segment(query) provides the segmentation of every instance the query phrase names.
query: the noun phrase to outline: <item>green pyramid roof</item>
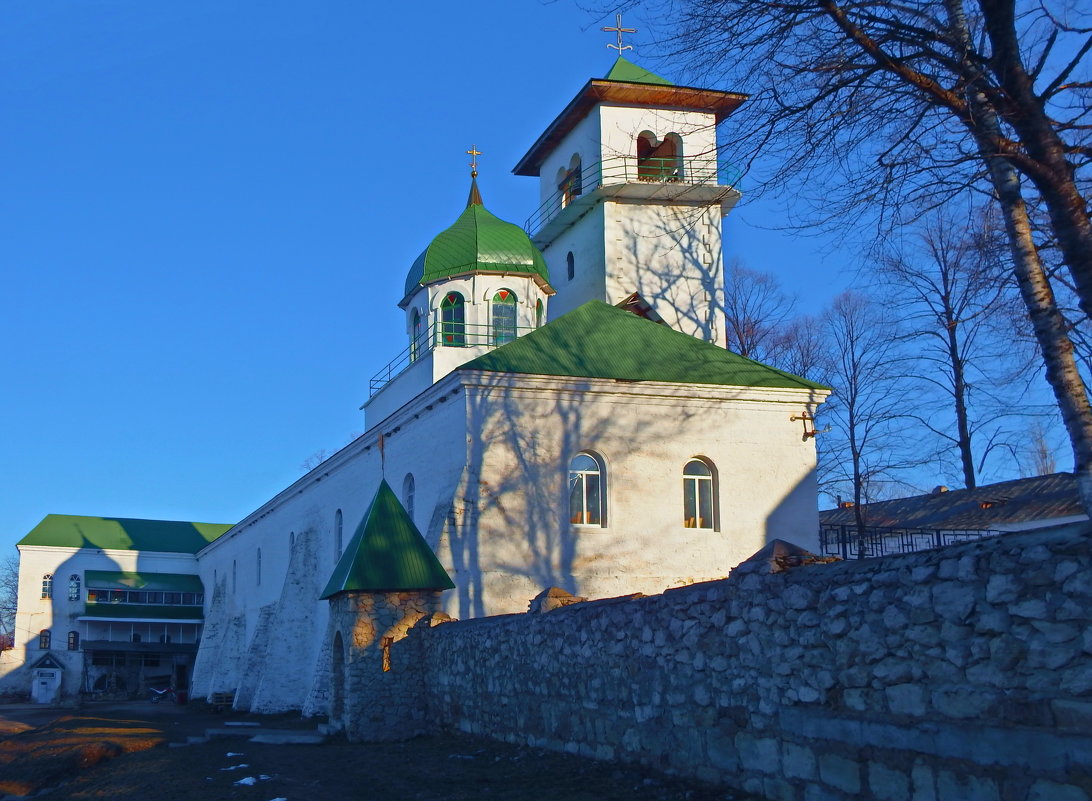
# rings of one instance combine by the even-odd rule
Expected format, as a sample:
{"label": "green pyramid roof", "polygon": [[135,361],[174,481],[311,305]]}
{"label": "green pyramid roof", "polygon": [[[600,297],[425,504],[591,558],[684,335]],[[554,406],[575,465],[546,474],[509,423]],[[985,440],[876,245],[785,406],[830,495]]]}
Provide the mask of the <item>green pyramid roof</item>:
{"label": "green pyramid roof", "polygon": [[590,301],[546,325],[465,364],[460,368],[497,372],[696,384],[828,390],[825,386],[773,368],[599,301]]}
{"label": "green pyramid roof", "polygon": [[185,553],[196,553],[231,528],[231,524],[217,524],[106,517],[96,517],[52,514],[46,516],[39,524],[20,540],[18,544],[44,546]]}
{"label": "green pyramid roof", "polygon": [[666,79],[639,66],[619,55],[604,79],[608,80],[625,82],[655,84],[673,86],[674,84]]}
{"label": "green pyramid roof", "polygon": [[385,480],[383,480],[334,571],[320,598],[327,599],[342,591],[395,591],[452,589],[455,585]]}
{"label": "green pyramid roof", "polygon": [[418,286],[458,275],[477,272],[538,276],[547,285],[549,276],[544,258],[521,227],[497,218],[484,207],[474,179],[467,206],[452,226],[437,235],[411,266],[405,284],[405,295],[409,296]]}

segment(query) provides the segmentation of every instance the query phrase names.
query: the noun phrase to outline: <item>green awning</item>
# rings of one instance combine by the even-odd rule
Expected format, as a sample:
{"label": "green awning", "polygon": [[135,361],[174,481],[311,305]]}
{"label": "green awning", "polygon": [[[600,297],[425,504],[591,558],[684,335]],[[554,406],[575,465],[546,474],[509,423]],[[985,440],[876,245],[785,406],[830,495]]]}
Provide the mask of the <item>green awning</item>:
{"label": "green awning", "polygon": [[157,620],[162,619],[173,620],[203,621],[203,609],[197,606],[159,605],[131,604],[87,603],[83,616],[93,618],[135,620]]}
{"label": "green awning", "polygon": [[85,571],[86,589],[108,589],[203,593],[204,589],[199,576],[190,574],[122,572],[106,571]]}

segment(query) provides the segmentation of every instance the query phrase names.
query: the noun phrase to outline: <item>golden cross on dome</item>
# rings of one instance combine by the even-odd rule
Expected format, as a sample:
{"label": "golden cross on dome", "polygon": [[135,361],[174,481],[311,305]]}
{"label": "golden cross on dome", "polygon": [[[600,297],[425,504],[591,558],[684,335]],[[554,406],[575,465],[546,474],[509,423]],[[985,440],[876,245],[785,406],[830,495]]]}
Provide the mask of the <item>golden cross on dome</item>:
{"label": "golden cross on dome", "polygon": [[471,149],[465,152],[473,157],[469,165],[472,167],[472,177],[477,177],[477,157],[483,153],[476,150],[476,146],[472,145]]}
{"label": "golden cross on dome", "polygon": [[630,28],[626,28],[622,26],[622,16],[620,13],[616,15],[616,26],[612,27],[606,26],[601,29],[605,32],[617,32],[617,44],[606,44],[608,48],[617,49],[619,57],[624,50],[630,50],[634,48],[630,45],[623,45],[623,33],[636,33],[638,29]]}

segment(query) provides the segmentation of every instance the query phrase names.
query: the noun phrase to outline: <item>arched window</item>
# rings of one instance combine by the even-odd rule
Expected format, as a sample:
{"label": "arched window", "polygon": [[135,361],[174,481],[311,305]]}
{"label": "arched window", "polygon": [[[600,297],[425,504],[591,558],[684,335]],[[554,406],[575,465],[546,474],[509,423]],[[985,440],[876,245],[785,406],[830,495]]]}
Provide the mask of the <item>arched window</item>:
{"label": "arched window", "polygon": [[501,289],[494,296],[492,300],[493,334],[494,345],[499,346],[512,341],[516,338],[517,326],[516,327],[517,300],[515,294],[507,289]]}
{"label": "arched window", "polygon": [[414,519],[415,501],[415,480],[412,473],[407,473],[403,482],[403,504],[410,518]]}
{"label": "arched window", "polygon": [[42,583],[41,599],[52,599],[53,583],[53,576],[51,573],[43,574]]}
{"label": "arched window", "polygon": [[423,330],[422,317],[418,309],[414,309],[413,313],[411,331],[410,356],[410,361],[416,361],[421,354],[423,344]]}
{"label": "arched window", "polygon": [[714,474],[711,465],[702,459],[692,459],[684,466],[683,479],[684,525],[687,528],[707,529],[711,530],[715,529],[715,497]]}
{"label": "arched window", "polygon": [[81,596],[81,577],[77,574],[71,574],[68,585],[68,599],[71,601],[79,601]]}
{"label": "arched window", "polygon": [[661,142],[651,131],[643,131],[637,138],[636,146],[637,168],[637,176],[639,181],[669,181],[682,179],[682,140],[677,134],[667,134]]}
{"label": "arched window", "polygon": [[572,281],[575,276],[575,260],[574,255],[570,250],[566,256],[567,280]]}
{"label": "arched window", "polygon": [[456,347],[464,347],[466,343],[465,328],[465,303],[462,295],[456,292],[449,292],[441,303],[441,327],[442,345]]}
{"label": "arched window", "polygon": [[569,470],[569,518],[571,523],[579,525],[602,526],[606,525],[605,472],[598,459],[587,453],[580,453],[571,460]]}
{"label": "arched window", "polygon": [[256,585],[260,586],[262,575],[262,559],[261,550],[259,547],[256,551]]}
{"label": "arched window", "polygon": [[78,631],[69,631],[67,638],[67,649],[70,651],[75,651],[79,649],[79,644],[80,636]]}
{"label": "arched window", "polygon": [[540,298],[536,303],[535,312],[536,328],[541,327],[544,321],[544,304]]}
{"label": "arched window", "polygon": [[39,640],[39,648],[42,650],[48,650],[51,646],[51,633],[49,629],[40,631]]}
{"label": "arched window", "polygon": [[343,515],[342,510],[338,509],[335,514],[335,519],[334,523],[335,531],[335,558],[339,558],[343,550]]}

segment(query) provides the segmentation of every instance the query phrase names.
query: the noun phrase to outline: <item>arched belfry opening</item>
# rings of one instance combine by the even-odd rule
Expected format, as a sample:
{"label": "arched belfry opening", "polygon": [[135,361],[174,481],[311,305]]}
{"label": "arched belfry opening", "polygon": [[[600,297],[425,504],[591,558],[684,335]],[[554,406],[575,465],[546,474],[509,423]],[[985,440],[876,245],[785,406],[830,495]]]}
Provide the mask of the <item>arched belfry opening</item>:
{"label": "arched belfry opening", "polygon": [[657,181],[680,180],[682,176],[682,140],[678,134],[670,133],[659,139],[653,132],[645,130],[638,135],[636,143],[637,172],[639,181]]}

